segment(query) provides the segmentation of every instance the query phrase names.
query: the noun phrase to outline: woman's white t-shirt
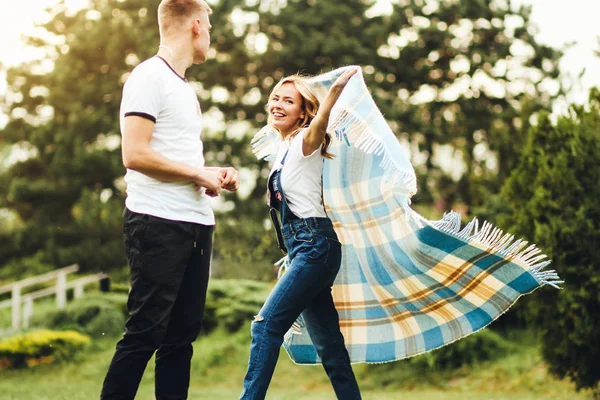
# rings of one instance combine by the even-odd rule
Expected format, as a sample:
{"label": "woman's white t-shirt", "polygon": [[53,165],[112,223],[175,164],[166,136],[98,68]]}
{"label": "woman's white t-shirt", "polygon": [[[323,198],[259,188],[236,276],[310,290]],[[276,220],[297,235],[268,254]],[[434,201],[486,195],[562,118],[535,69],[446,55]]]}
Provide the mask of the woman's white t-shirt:
{"label": "woman's white t-shirt", "polygon": [[321,154],[321,146],[308,156],[303,156],[302,146],[306,128],[297,134],[291,141],[285,139],[280,145],[279,150],[271,171],[271,174],[282,166],[281,162],[287,150],[288,152],[282,169],[281,178],[281,185],[289,207],[292,212],[300,218],[321,217],[326,217],[322,199],[322,177],[324,162],[324,158]]}

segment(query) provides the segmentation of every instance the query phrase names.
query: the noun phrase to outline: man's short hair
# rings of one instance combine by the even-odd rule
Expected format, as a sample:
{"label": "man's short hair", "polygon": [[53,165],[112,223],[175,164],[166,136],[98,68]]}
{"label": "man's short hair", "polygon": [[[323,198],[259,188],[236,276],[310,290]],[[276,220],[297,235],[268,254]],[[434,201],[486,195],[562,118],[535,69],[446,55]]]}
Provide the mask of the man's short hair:
{"label": "man's short hair", "polygon": [[158,8],[158,15],[159,25],[162,30],[168,29],[172,24],[188,17],[199,11],[205,11],[208,15],[212,14],[212,10],[208,4],[203,0],[162,0]]}

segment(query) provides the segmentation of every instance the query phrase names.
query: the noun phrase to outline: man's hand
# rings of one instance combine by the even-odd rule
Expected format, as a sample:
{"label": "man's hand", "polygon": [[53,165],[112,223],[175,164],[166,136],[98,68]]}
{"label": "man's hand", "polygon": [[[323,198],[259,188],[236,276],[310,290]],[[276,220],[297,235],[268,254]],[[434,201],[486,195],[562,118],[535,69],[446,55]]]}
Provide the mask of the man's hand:
{"label": "man's hand", "polygon": [[194,182],[197,186],[206,188],[205,192],[208,196],[213,197],[218,196],[221,190],[223,182],[223,175],[218,171],[206,168],[204,168],[195,176]]}
{"label": "man's hand", "polygon": [[236,169],[232,167],[222,167],[220,169],[222,176],[222,183],[221,188],[231,192],[238,190],[239,186],[239,180],[238,173]]}

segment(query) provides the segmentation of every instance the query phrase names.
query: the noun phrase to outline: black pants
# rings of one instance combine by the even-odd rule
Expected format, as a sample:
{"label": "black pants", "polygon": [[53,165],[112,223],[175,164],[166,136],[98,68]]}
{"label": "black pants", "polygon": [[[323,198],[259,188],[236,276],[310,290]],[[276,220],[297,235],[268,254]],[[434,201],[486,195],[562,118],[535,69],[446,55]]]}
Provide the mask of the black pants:
{"label": "black pants", "polygon": [[143,373],[150,358],[156,351],[155,382],[156,399],[161,400],[187,399],[190,376],[190,364],[193,350],[192,343],[198,335],[202,321],[209,275],[213,227],[192,223],[173,221],[136,213],[126,209],[124,215],[124,239],[126,253],[131,273],[131,289],[127,304],[130,316],[126,323],[124,336],[118,343],[103,385],[101,400],[125,400],[134,399]]}

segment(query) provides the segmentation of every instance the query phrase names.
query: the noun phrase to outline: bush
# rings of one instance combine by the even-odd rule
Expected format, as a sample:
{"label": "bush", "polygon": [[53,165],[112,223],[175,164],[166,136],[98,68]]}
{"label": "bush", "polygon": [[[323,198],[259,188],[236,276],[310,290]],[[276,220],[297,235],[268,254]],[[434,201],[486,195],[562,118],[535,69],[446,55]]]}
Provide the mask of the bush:
{"label": "bush", "polygon": [[482,362],[489,361],[503,357],[512,351],[516,349],[516,346],[502,338],[499,334],[489,329],[486,329],[434,351],[408,360],[410,364],[424,371],[449,370],[461,367],[467,365],[474,365]]}
{"label": "bush", "polygon": [[212,279],[209,284],[203,324],[205,332],[210,332],[220,325],[230,332],[236,332],[246,322],[251,321],[261,308],[268,295],[272,285],[262,282],[247,280],[222,280]]}
{"label": "bush", "polygon": [[117,282],[111,282],[110,287],[110,292],[113,293],[118,293],[127,295],[129,294],[130,286],[131,285],[123,283]]}
{"label": "bush", "polygon": [[465,366],[475,365],[483,362],[495,360],[505,356],[519,347],[504,339],[497,333],[489,329],[485,329],[467,337],[428,353],[403,360],[381,364],[368,364],[365,368],[365,374],[370,376],[375,385],[390,385],[395,383],[400,384],[404,378],[417,376],[422,380],[430,377],[435,381],[439,378],[438,373],[452,370]]}
{"label": "bush", "polygon": [[32,323],[33,326],[59,330],[74,330],[95,337],[109,336],[113,337],[122,334],[124,329],[126,306],[126,297],[121,295],[94,295],[72,303],[62,310],[54,310],[41,316],[34,316]]}
{"label": "bush", "polygon": [[593,89],[590,95],[589,110],[573,105],[570,115],[560,118],[554,125],[548,116],[542,116],[538,125],[530,131],[528,142],[523,151],[520,163],[512,173],[502,190],[503,200],[510,206],[511,214],[501,225],[517,235],[530,238],[546,251],[553,261],[551,266],[565,282],[561,291],[542,290],[530,299],[530,324],[537,328],[541,334],[542,352],[550,371],[561,377],[570,377],[579,388],[597,388],[600,381],[600,369],[597,364],[600,357],[600,278],[599,274],[600,254],[598,247],[600,240],[600,145],[600,91]]}
{"label": "bush", "polygon": [[56,268],[52,263],[47,262],[44,258],[44,251],[40,250],[31,256],[15,259],[10,259],[3,261],[2,266],[0,269],[0,281],[3,281],[7,283],[22,279],[28,276],[32,276],[48,272]]}
{"label": "bush", "polygon": [[[90,297],[70,305],[64,310],[57,310],[38,318],[34,318],[34,325],[54,329],[73,329],[97,337],[103,335],[114,335],[123,333],[124,319],[128,314],[126,303],[129,286],[124,284],[111,284],[111,293]],[[203,331],[208,334],[218,327],[222,327],[229,332],[236,332],[246,322],[251,321],[261,308],[273,285],[267,283],[249,280],[229,280],[211,279],[208,288],[203,323]]]}
{"label": "bush", "polygon": [[77,332],[71,331],[67,331],[59,332],[47,330],[28,333],[1,340],[0,341],[0,368],[21,368],[30,367],[44,363],[51,363],[57,361],[63,361],[72,359],[76,354],[90,343],[90,338]]}

